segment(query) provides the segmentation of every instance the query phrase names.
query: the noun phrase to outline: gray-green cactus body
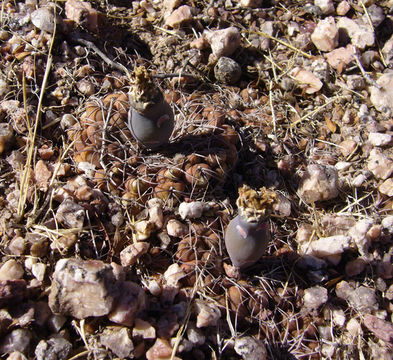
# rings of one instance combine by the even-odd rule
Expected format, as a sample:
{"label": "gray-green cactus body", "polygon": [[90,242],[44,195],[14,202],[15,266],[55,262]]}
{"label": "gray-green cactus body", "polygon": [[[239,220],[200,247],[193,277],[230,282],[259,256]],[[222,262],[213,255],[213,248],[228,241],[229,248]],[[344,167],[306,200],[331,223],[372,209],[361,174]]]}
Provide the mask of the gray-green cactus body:
{"label": "gray-green cactus body", "polygon": [[228,253],[233,264],[235,266],[243,268],[253,264],[258,261],[265,251],[270,240],[269,222],[265,220],[253,222],[248,221],[240,215],[238,215],[233,219],[231,220],[227,227],[225,235],[225,242]]}
{"label": "gray-green cactus body", "polygon": [[174,127],[174,117],[173,112],[170,106],[167,102],[163,101],[159,103],[151,105],[148,109],[144,110],[142,113],[137,111],[131,106],[128,116],[128,125],[131,132],[135,139],[143,146],[150,149],[156,148],[168,142]]}

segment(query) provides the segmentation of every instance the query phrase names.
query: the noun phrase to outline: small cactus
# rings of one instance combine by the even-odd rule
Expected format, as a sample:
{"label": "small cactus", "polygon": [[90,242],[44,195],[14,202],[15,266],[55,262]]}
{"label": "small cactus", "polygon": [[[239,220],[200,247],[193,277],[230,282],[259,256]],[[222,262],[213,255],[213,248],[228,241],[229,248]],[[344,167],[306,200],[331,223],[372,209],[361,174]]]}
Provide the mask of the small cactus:
{"label": "small cactus", "polygon": [[133,73],[133,83],[129,94],[130,104],[131,106],[128,115],[128,127],[135,139],[143,146],[149,149],[154,149],[168,142],[174,127],[174,115],[170,105],[165,101],[161,92],[155,84],[145,68],[142,66],[135,69]]}
{"label": "small cactus", "polygon": [[262,256],[265,251],[270,240],[270,235],[268,218],[271,212],[273,204],[276,200],[276,195],[273,191],[262,188],[257,192],[245,185],[239,189],[239,195],[237,202],[239,213],[228,225],[225,234],[225,242],[228,253],[234,266],[243,268],[253,264]]}

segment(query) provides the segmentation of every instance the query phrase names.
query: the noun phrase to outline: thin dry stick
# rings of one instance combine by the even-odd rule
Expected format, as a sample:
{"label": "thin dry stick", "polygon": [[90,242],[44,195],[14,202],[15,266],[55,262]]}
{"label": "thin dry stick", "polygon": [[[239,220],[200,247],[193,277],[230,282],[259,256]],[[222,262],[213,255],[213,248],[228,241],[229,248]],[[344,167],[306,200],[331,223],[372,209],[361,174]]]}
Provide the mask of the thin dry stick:
{"label": "thin dry stick", "polygon": [[357,49],[354,45],[353,49],[354,57],[357,64],[362,74],[365,79],[369,84],[374,86],[381,90],[382,86],[377,83],[367,74],[362,65],[358,54]]}

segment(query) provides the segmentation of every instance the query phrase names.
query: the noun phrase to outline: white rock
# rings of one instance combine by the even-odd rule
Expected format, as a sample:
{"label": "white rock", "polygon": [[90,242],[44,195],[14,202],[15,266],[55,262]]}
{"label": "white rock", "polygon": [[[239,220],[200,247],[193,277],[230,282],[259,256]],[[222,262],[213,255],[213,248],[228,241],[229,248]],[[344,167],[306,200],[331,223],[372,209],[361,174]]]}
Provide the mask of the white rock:
{"label": "white rock", "polygon": [[36,279],[40,281],[43,281],[45,276],[46,270],[46,264],[42,263],[36,263],[32,265],[32,269],[31,270]]}
{"label": "white rock", "polygon": [[385,229],[391,234],[393,234],[393,215],[389,215],[391,216],[386,216],[382,221],[381,223],[384,229]]}
{"label": "white rock", "polygon": [[154,327],[148,322],[138,318],[135,321],[134,327],[132,331],[132,336],[135,337],[140,337],[146,340],[152,340],[156,338],[156,331]]}
{"label": "white rock", "polygon": [[345,29],[347,32],[352,44],[361,50],[363,50],[368,46],[373,46],[375,41],[375,37],[373,28],[367,23],[366,24],[361,21],[355,21],[347,17],[340,17],[337,23],[337,27],[340,28]]}
{"label": "white rock", "polygon": [[360,322],[356,319],[355,318],[351,318],[348,322],[346,326],[346,328],[350,335],[354,337],[358,337],[361,333],[362,335],[362,330]]}
{"label": "white rock", "polygon": [[334,13],[335,10],[333,1],[331,0],[314,0],[314,5],[319,7],[324,15],[328,15]]}
{"label": "white rock", "polygon": [[115,355],[122,359],[127,358],[134,358],[134,347],[133,343],[131,339],[131,330],[125,327],[115,326],[107,326],[105,328],[100,336],[100,340],[101,344],[105,346],[111,350]]}
{"label": "white rock", "polygon": [[387,178],[378,188],[379,192],[390,197],[393,197],[393,179],[391,178]]}
{"label": "white rock", "polygon": [[170,219],[167,224],[167,227],[166,227],[168,235],[175,237],[181,237],[185,235],[189,232],[188,226],[178,220],[174,219]]}
{"label": "white rock", "polygon": [[376,178],[385,180],[385,179],[389,178],[393,171],[393,161],[381,152],[379,150],[373,149],[370,153],[368,160],[367,167],[373,174]]}
{"label": "white rock", "polygon": [[199,299],[195,299],[193,306],[193,311],[197,316],[196,323],[196,327],[199,328],[211,326],[216,326],[221,316],[221,313],[218,307],[212,302],[207,301]]}
{"label": "white rock", "polygon": [[318,91],[322,88],[323,84],[321,80],[314,74],[310,71],[304,69],[300,67],[295,67],[290,73],[290,75],[294,77],[295,79],[299,84],[300,88],[304,88],[306,93],[308,94],[312,94]]}
{"label": "white rock", "polygon": [[384,45],[382,49],[382,53],[384,57],[384,59],[388,66],[389,65],[393,65],[393,35]]}
{"label": "white rock", "polygon": [[191,6],[186,5],[182,5],[177,9],[173,11],[171,15],[169,15],[165,22],[165,25],[172,28],[178,28],[184,24],[192,22],[192,21],[194,17],[192,11],[193,10]]}
{"label": "white rock", "polygon": [[358,188],[362,186],[367,180],[367,177],[363,174],[359,174],[352,180],[352,184],[353,186]]}
{"label": "white rock", "polygon": [[350,248],[351,242],[351,237],[344,235],[329,236],[331,237],[320,238],[317,240],[306,243],[301,244],[299,249],[301,254],[306,255],[310,255],[323,258],[329,256],[334,255],[338,255],[342,254],[345,250]]}
{"label": "white rock", "polygon": [[352,163],[351,162],[341,161],[340,161],[335,164],[335,168],[339,171],[343,171],[347,170],[351,167]]}
{"label": "white rock", "polygon": [[300,181],[298,191],[299,195],[305,202],[312,203],[319,201],[327,200],[335,198],[338,194],[338,176],[337,169],[332,166],[326,166],[314,164],[310,164],[307,168]]}
{"label": "white rock", "polygon": [[332,312],[333,321],[335,325],[342,326],[345,324],[346,319],[345,312],[341,309],[333,309]]}
{"label": "white rock", "polygon": [[328,300],[328,292],[326,288],[317,285],[317,286],[312,287],[304,290],[303,303],[305,307],[309,310],[316,310],[323,304]]}
{"label": "white rock", "polygon": [[383,74],[377,81],[377,84],[383,88],[379,89],[374,86],[370,86],[370,99],[375,108],[382,113],[388,117],[393,115],[393,72]]}
{"label": "white rock", "polygon": [[146,254],[150,246],[150,244],[146,242],[137,242],[132,244],[131,244],[121,251],[120,254],[121,265],[125,267],[126,266],[130,266],[134,265],[137,260],[143,255]]}
{"label": "white rock", "polygon": [[341,16],[345,16],[350,9],[350,5],[346,0],[342,1],[337,5],[336,11],[337,15]]}
{"label": "white rock", "polygon": [[373,224],[373,220],[371,219],[362,219],[349,229],[348,234],[352,239],[352,240],[357,247],[359,252],[362,256],[364,256],[368,255],[368,250],[370,243],[370,241],[366,234]]}
{"label": "white rock", "polygon": [[254,337],[249,336],[240,337],[235,339],[234,349],[238,355],[242,356],[243,359],[254,360],[267,360],[267,351],[265,346],[262,340],[255,339]]}
{"label": "white rock", "polygon": [[0,280],[13,280],[22,279],[22,278],[24,274],[24,270],[22,266],[16,260],[12,259],[10,259],[3,264],[0,269]]}
{"label": "white rock", "polygon": [[201,217],[205,208],[206,207],[204,203],[199,201],[195,201],[193,202],[182,202],[179,206],[179,213],[183,220],[184,219],[189,218],[193,219]]}
{"label": "white rock", "polygon": [[368,141],[374,146],[384,146],[389,144],[392,140],[392,135],[383,133],[371,132],[369,134]]}
{"label": "white rock", "polygon": [[239,30],[235,27],[230,27],[225,29],[219,30],[210,31],[206,30],[203,32],[203,36],[211,46],[212,53],[216,60],[223,56],[230,56],[236,51],[240,44],[241,40],[241,36]]}
{"label": "white rock", "polygon": [[60,223],[64,225],[69,228],[80,229],[80,231],[83,227],[85,216],[85,212],[84,208],[80,205],[76,203],[71,199],[65,199],[60,205],[57,210],[56,215],[56,220]]}
{"label": "white rock", "polygon": [[245,7],[256,8],[262,7],[263,1],[264,0],[240,0],[240,2],[239,2],[241,7]]}
{"label": "white rock", "polygon": [[354,49],[353,45],[349,44],[345,47],[341,47],[333,50],[326,54],[325,53],[325,57],[330,66],[337,70],[341,68],[345,69],[345,67],[355,60],[354,55]]}

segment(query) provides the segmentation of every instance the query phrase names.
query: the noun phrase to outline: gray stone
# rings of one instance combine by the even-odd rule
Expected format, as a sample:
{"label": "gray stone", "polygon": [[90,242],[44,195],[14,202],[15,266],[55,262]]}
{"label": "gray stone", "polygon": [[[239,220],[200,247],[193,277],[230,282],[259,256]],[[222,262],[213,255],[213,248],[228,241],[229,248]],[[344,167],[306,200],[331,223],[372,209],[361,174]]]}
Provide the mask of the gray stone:
{"label": "gray stone", "polygon": [[47,340],[41,340],[38,344],[35,350],[36,360],[63,360],[67,359],[72,349],[72,344],[61,336],[56,335]]}
{"label": "gray stone", "polygon": [[134,358],[133,354],[134,348],[133,343],[131,339],[131,330],[127,328],[123,327],[113,326],[107,326],[104,330],[100,337],[101,344],[105,346],[111,350],[114,354],[120,358]]}
{"label": "gray stone", "polygon": [[214,72],[216,79],[220,82],[224,84],[231,85],[236,83],[241,78],[242,72],[239,64],[235,61],[230,58],[226,57],[221,57],[218,61],[214,68]]}
{"label": "gray stone", "polygon": [[26,353],[29,349],[30,343],[32,339],[32,334],[30,330],[24,329],[16,329],[9,333],[8,335],[4,336],[0,343],[0,354],[8,354],[13,352],[18,351],[22,353]]}

